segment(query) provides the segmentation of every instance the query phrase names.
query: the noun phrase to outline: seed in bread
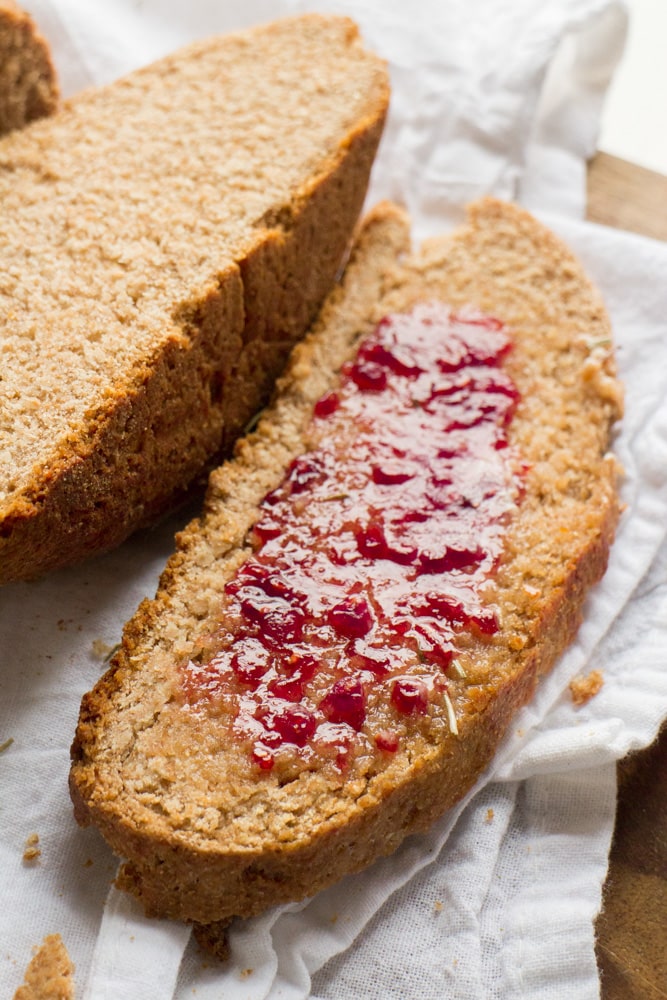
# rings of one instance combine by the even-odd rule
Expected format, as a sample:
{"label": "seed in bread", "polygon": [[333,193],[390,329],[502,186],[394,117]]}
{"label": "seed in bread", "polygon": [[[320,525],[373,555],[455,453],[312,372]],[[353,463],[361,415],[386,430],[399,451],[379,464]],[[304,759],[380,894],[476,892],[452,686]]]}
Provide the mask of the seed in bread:
{"label": "seed in bread", "polygon": [[[408,257],[406,221],[399,211],[384,205],[368,220],[345,274],[307,339],[296,348],[276,395],[252,436],[238,443],[235,458],[212,473],[204,514],[182,533],[154,600],[144,602],[128,626],[112,667],[83,702],[72,754],[71,789],[78,821],[95,824],[126,863],[119,883],[139,898],[150,913],[196,922],[206,946],[214,947],[230,917],[252,915],[273,904],[303,898],[392,851],[411,832],[423,830],[467,791],[487,765],[516,712],[578,631],[585,596],[604,571],[618,516],[615,463],[608,453],[612,426],[621,413],[607,318],[601,299],[567,248],[527,213],[492,199],[473,205],[466,225]],[[414,383],[413,405],[441,413],[448,433],[431,456],[447,464],[468,450],[479,465],[460,474],[437,465],[426,497],[417,493],[414,521],[451,501],[474,520],[489,498],[499,498],[480,524],[498,523],[500,549],[470,540],[435,551],[444,533],[428,531],[415,546],[408,534],[355,534],[356,495],[371,480],[390,489],[406,475],[404,443],[377,476],[372,456],[341,494],[338,478],[331,495],[301,457],[317,457],[326,422],[350,392],[349,378],[369,397],[391,383],[387,366]],[[301,524],[297,502],[351,505],[345,525],[320,537],[351,590],[339,601],[319,610],[327,635],[314,632],[294,614],[281,554],[267,586],[255,568],[265,539],[275,538],[276,514],[288,493],[292,497],[296,533]],[[439,383],[421,392],[422,359],[376,333],[421,315],[420,338],[443,309],[455,320],[434,368]],[[380,618],[387,592],[369,589],[376,561],[383,562],[388,590],[404,568],[419,600],[411,618],[403,614],[415,594],[401,595],[391,622]],[[470,429],[483,427],[490,407],[498,414],[484,432],[492,451],[508,457],[499,479]],[[365,432],[368,410],[346,419],[350,450]],[[283,704],[300,709],[292,730],[276,714],[276,679]],[[313,607],[330,582],[319,577],[296,608]],[[326,700],[336,684],[328,649],[336,649],[340,700]],[[433,600],[422,617],[424,576]],[[409,419],[395,399],[398,422]],[[283,685],[297,680],[302,694]],[[242,632],[245,648],[232,645]],[[385,628],[399,632],[387,642]]]}
{"label": "seed in bread", "polygon": [[295,341],[303,334],[339,270],[361,207],[389,99],[386,65],[363,48],[356,27],[346,18],[307,15],[200,42],[112,84],[77,96],[56,115],[0,141],[0,197],[3,207],[0,266],[0,468],[0,583],[28,577],[117,544],[137,527],[150,522],[178,499],[213,456],[227,448],[264,400]]}

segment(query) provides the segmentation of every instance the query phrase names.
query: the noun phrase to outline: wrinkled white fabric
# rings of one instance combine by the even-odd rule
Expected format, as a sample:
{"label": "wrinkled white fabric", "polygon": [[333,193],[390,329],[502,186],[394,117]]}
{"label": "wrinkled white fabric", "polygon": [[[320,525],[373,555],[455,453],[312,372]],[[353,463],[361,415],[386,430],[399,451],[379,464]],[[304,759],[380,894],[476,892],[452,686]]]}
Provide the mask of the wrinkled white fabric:
{"label": "wrinkled white fabric", "polygon": [[[519,199],[547,217],[577,251],[607,300],[614,324],[621,373],[627,387],[627,415],[616,448],[626,469],[625,512],[607,576],[590,598],[580,636],[522,713],[477,789],[423,837],[410,838],[393,857],[302,904],[276,910],[233,929],[231,961],[223,968],[203,957],[189,941],[186,927],[145,920],[132,900],[109,888],[117,865],[95,831],[76,827],[67,794],[68,751],[81,697],[104,669],[102,643],[111,648],[142,597],[153,592],[176,530],[191,512],[184,512],[151,532],[141,533],[114,552],[31,584],[7,586],[0,593],[0,742],[14,740],[0,755],[0,983],[3,995],[13,994],[34,946],[48,933],[60,932],[76,964],[78,993],[87,1000],[199,999],[396,997],[593,998],[599,994],[592,938],[615,813],[615,759],[650,742],[667,710],[667,357],[664,335],[666,246],[574,221],[583,212],[585,157],[594,149],[600,105],[623,41],[625,14],[614,0],[566,0],[537,6],[532,0],[455,0],[406,4],[339,0],[319,7],[354,15],[368,44],[389,59],[393,90],[392,108],[368,198],[392,197],[410,207],[417,238],[443,230],[460,216],[463,203],[486,191]],[[249,0],[241,7],[208,1],[111,0],[102,7],[79,0],[37,0],[29,5],[53,45],[65,92],[108,80],[198,36],[317,6],[292,0]],[[573,675],[601,668],[606,682],[599,696],[575,710],[566,688]],[[22,863],[23,844],[33,831],[40,835],[41,859]]]}

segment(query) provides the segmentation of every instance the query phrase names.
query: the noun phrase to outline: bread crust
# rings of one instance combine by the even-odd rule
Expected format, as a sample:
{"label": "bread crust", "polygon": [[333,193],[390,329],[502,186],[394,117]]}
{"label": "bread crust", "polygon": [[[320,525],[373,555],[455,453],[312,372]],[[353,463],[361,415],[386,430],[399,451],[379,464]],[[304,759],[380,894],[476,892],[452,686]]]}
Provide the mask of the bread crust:
{"label": "bread crust", "polygon": [[[327,148],[310,150],[297,180],[277,174],[269,209],[230,236],[222,235],[219,259],[210,259],[208,280],[200,287],[181,283],[164,314],[164,335],[98,394],[91,392],[84,416],[67,427],[57,427],[53,449],[34,466],[25,488],[14,491],[0,507],[0,583],[30,577],[115,546],[137,528],[150,523],[180,500],[195,478],[225,453],[253,414],[264,403],[295,341],[304,333],[339,270],[363,202],[388,103],[388,85],[384,65],[362,49],[356,29],[350,20],[309,15],[292,21],[297,40],[329,35],[354,72],[358,61],[360,82],[368,89],[361,106],[344,128],[333,123]],[[33,134],[35,150],[45,141],[57,143],[55,157],[71,133],[78,136],[82,121],[93,121],[98,108],[123,99],[133,77],[69,103],[54,138],[46,131]],[[159,80],[196,59],[197,49],[134,75],[159,96]],[[262,45],[270,47],[270,26],[256,30]],[[284,24],[279,28],[275,47],[284,46],[289,33]],[[110,181],[122,191],[126,180],[110,171]],[[205,208],[193,213],[193,228],[203,223]],[[133,338],[131,314],[125,336]],[[251,31],[238,37],[254,44]],[[18,147],[16,155],[23,159],[26,147]]]}
{"label": "bread crust", "polygon": [[[72,754],[71,791],[79,823],[95,823],[116,852],[127,859],[119,883],[138,897],[149,913],[210,925],[201,937],[211,943],[229,918],[254,914],[276,903],[303,898],[394,850],[408,834],[425,829],[464,794],[487,766],[518,708],[530,700],[538,681],[577,634],[586,594],[604,572],[619,513],[616,491],[617,465],[607,454],[612,426],[622,410],[620,390],[615,376],[608,320],[599,296],[568,249],[524,211],[487,198],[471,208],[468,223],[448,238],[432,241],[407,261],[398,262],[406,247],[405,221],[390,207],[380,208],[362,235],[342,287],[332,295],[312,333],[296,350],[274,400],[254,435],[239,444],[235,459],[212,474],[205,514],[182,533],[154,600],[145,602],[125,630],[122,648],[109,672],[84,700]],[[199,635],[214,626],[216,596],[249,552],[247,537],[263,495],[279,481],[290,460],[304,448],[304,429],[314,401],[330,386],[342,361],[382,315],[436,298],[456,308],[471,303],[505,321],[516,345],[507,365],[523,396],[510,433],[530,464],[524,500],[508,530],[504,556],[494,582],[503,625],[492,641],[471,641],[467,678],[451,678],[450,691],[459,730],[433,742],[417,731],[384,766],[369,766],[341,778],[319,771],[302,773],[284,785],[271,772],[253,776],[240,766],[212,719],[192,721],[173,698],[175,664],[192,653]]]}

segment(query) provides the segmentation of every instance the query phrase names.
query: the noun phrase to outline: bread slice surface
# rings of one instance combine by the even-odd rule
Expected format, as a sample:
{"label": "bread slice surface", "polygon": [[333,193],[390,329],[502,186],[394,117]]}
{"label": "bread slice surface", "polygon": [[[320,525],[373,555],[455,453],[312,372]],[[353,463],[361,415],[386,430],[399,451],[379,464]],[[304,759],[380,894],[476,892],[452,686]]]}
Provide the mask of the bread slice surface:
{"label": "bread slice surface", "polygon": [[0,582],[29,576],[111,546],[166,509],[214,455],[226,449],[265,398],[295,341],[303,334],[336,276],[360,211],[389,99],[385,64],[364,49],[355,26],[346,18],[304,15],[223,37],[204,40],[106,87],[86,92],[65,104],[60,113],[0,141],[0,197],[2,201],[0,320],[3,373],[0,391]]}
{"label": "bread slice surface", "polygon": [[[84,701],[73,749],[71,789],[78,821],[97,824],[114,850],[127,860],[120,883],[140,898],[148,912],[210,925],[209,944],[225,919],[257,913],[272,904],[303,898],[395,849],[408,834],[424,829],[466,792],[487,765],[518,708],[529,700],[537,682],[576,635],[586,594],[603,573],[618,516],[616,463],[608,452],[611,429],[621,410],[621,393],[615,376],[608,319],[599,296],[569,251],[525,211],[487,199],[471,208],[468,223],[448,237],[433,240],[409,257],[406,219],[391,206],[380,207],[365,225],[341,286],[332,293],[311,333],[295,350],[274,400],[255,431],[211,477],[205,513],[179,536],[177,551],[168,564],[155,599],[144,603],[128,626],[113,666]],[[505,363],[522,396],[508,433],[526,463],[525,494],[506,530],[502,557],[490,583],[502,626],[493,636],[463,633],[464,672],[447,676],[451,712],[426,725],[405,722],[399,747],[393,754],[360,754],[349,768],[315,767],[297,772],[259,771],[231,736],[224,713],[190,711],[183,704],[181,667],[216,630],[225,585],[253,551],[251,531],[264,495],[279,484],[293,459],[308,449],[313,403],[337,385],[339,369],[383,316],[437,300],[457,310],[472,306],[502,321],[511,332],[513,348]]]}
{"label": "bread slice surface", "polygon": [[47,41],[41,34],[31,16],[12,0],[0,0],[0,136],[40,118],[52,114],[57,108],[59,101],[59,89],[56,73]]}

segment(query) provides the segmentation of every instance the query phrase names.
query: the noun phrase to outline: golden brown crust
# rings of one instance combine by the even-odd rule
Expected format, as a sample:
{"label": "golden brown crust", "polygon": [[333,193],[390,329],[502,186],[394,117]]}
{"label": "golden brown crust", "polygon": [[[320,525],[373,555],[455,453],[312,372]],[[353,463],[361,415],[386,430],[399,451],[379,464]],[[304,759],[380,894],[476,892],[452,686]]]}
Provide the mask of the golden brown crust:
{"label": "golden brown crust", "polygon": [[37,119],[52,114],[57,108],[59,101],[59,89],[48,43],[38,30],[31,16],[12,0],[0,0],[0,135],[24,126]]}
{"label": "golden brown crust", "polygon": [[[115,851],[127,859],[120,885],[138,895],[149,912],[209,924],[255,913],[270,905],[308,895],[394,849],[411,832],[424,829],[466,792],[489,762],[517,709],[529,700],[537,682],[577,634],[585,596],[604,571],[618,516],[615,463],[607,455],[612,426],[620,414],[620,391],[615,378],[608,320],[598,295],[569,251],[525,212],[489,199],[473,206],[468,223],[449,238],[432,241],[418,254],[398,264],[405,242],[399,215],[381,208],[352,259],[344,284],[330,299],[312,333],[295,351],[274,402],[254,434],[237,447],[236,458],[212,474],[205,514],[182,534],[154,601],[144,603],[126,629],[122,649],[112,668],[84,701],[73,751],[71,786],[78,821],[96,823]],[[303,773],[283,786],[275,774],[254,775],[215,722],[184,712],[174,697],[176,662],[190,656],[214,621],[221,588],[247,552],[246,537],[264,493],[279,481],[290,459],[304,447],[304,429],[314,401],[332,384],[338,366],[382,314],[433,299],[458,307],[470,303],[501,318],[511,329],[515,347],[508,364],[523,397],[512,427],[513,440],[528,463],[525,498],[508,531],[504,558],[493,584],[503,626],[492,641],[470,638],[465,677],[451,678],[450,693],[459,731],[434,740],[417,731],[384,766],[363,762],[343,779],[322,769]]]}
{"label": "golden brown crust", "polygon": [[[178,278],[198,256],[197,231],[206,226],[214,192],[202,194],[188,218],[180,214],[177,226],[190,226],[185,246],[167,258],[158,275],[173,267],[157,307],[151,295],[143,315],[126,305],[114,306],[113,315],[122,317],[117,348],[142,335],[140,327],[156,327],[144,354],[137,350],[100,391],[105,371],[85,377],[91,382],[74,418],[54,419],[52,447],[47,451],[26,450],[25,462],[35,462],[32,473],[9,462],[9,480],[26,483],[0,498],[0,583],[32,576],[113,546],[139,526],[150,523],[176,501],[212,458],[226,452],[247,421],[265,400],[295,341],[303,334],[336,275],[361,208],[388,101],[387,75],[381,63],[362,49],[354,26],[347,19],[306,17],[294,21],[294,43],[283,25],[272,42],[271,28],[257,29],[257,44],[290,55],[290,44],[333,45],[332,64],[345,63],[351,83],[357,71],[363,96],[353,111],[327,103],[332,124],[321,148],[306,139],[294,140],[305,147],[297,165],[282,173],[280,151],[258,197],[259,219],[249,214],[237,224],[219,211],[222,231],[216,243],[202,241],[201,254],[214,253],[196,270],[197,278]],[[81,135],[81,120],[99,129],[98,118],[112,123],[115,102],[121,116],[133,88],[144,95],[134,114],[145,114],[146,92],[159,98],[165,76],[189,72],[201,50],[210,58],[214,42],[202,45],[70,104],[47,132],[35,132],[32,140],[0,148],[0,156],[26,161],[48,140],[50,160],[38,168],[67,174],[53,189],[54,205],[68,183],[75,197],[81,181],[77,165],[62,153],[70,134]],[[114,256],[107,271],[95,261],[92,282],[111,280],[142,301],[141,277],[116,276]],[[202,139],[208,158],[226,157],[225,111],[212,105],[210,111],[223,138],[216,141],[207,125]],[[157,178],[148,177],[134,192],[143,215],[149,216],[152,196],[168,231],[161,188],[152,189]],[[100,336],[78,331],[73,318],[74,334],[63,339],[62,362],[71,354],[72,339],[86,359]],[[15,357],[31,342],[31,324],[52,321],[40,313],[38,300],[19,321],[29,332],[16,340]],[[118,188],[117,211],[122,212],[127,186],[126,169],[111,170],[107,184]],[[117,252],[132,260],[144,238],[141,225]],[[99,222],[99,242],[115,238],[113,217]],[[25,395],[41,395],[26,369]],[[221,54],[242,36],[218,42]],[[215,100],[217,81],[203,79]],[[61,322],[66,323],[70,302],[64,300]],[[7,447],[22,433],[9,429]],[[9,408],[0,430],[11,427]],[[26,185],[31,185],[33,166],[26,170]],[[326,81],[326,59],[317,70]],[[291,85],[299,87],[299,67]],[[54,324],[61,323],[56,302]]]}

